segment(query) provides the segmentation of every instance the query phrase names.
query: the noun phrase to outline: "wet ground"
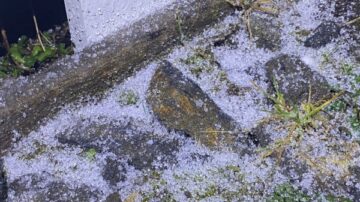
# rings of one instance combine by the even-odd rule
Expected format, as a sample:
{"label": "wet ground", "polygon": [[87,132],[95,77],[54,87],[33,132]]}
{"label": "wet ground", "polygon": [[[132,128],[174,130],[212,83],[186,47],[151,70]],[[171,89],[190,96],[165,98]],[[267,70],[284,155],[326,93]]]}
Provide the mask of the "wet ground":
{"label": "wet ground", "polygon": [[[176,48],[172,53],[158,61],[153,61],[141,71],[109,91],[104,99],[84,104],[75,103],[67,107],[41,127],[16,143],[3,161],[9,201],[59,201],[63,199],[73,201],[168,201],[360,201],[359,88],[360,81],[359,48],[359,27],[352,20],[360,15],[359,4],[354,1],[329,2],[325,0],[301,0],[297,2],[279,1],[271,5],[278,13],[267,14],[254,8],[252,12],[239,11],[194,39],[184,39],[183,45]],[[0,182],[5,181],[0,174]],[[0,183],[0,189],[6,186]]]}

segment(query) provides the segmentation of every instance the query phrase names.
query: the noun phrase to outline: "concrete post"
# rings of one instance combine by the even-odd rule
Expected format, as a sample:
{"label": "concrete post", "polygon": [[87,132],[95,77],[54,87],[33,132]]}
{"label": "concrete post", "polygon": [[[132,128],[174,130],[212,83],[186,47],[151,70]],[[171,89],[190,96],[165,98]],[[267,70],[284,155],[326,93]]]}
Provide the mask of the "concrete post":
{"label": "concrete post", "polygon": [[72,40],[76,47],[76,51],[80,51],[86,47],[100,41],[105,37],[114,33],[121,28],[128,26],[132,23],[139,20],[144,17],[155,12],[156,11],[175,1],[176,0],[65,0],[65,4],[71,32]]}

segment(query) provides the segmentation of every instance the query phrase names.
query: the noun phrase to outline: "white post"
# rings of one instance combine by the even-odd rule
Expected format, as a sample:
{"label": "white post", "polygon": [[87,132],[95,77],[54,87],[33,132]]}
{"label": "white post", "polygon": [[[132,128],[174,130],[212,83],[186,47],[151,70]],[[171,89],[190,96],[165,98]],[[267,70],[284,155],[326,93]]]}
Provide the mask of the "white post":
{"label": "white post", "polygon": [[176,0],[65,0],[65,4],[70,27],[70,31],[72,36],[72,40],[76,47],[76,51],[80,51],[91,44],[101,41],[105,37],[116,32],[120,28],[128,25],[158,10],[175,1]]}

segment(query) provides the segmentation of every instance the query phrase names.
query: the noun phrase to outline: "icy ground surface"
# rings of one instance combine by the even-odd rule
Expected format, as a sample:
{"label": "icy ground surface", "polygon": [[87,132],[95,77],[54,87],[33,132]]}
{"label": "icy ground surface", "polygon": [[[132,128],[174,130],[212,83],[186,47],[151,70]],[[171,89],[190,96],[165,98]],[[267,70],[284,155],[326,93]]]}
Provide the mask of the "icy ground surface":
{"label": "icy ground surface", "polygon": [[[279,162],[276,157],[264,157],[263,148],[253,146],[254,154],[241,155],[226,149],[213,151],[178,133],[167,129],[156,119],[146,101],[146,96],[150,81],[160,61],[154,61],[141,71],[123,83],[109,91],[105,99],[84,105],[75,103],[62,110],[54,119],[50,120],[39,129],[15,144],[5,159],[8,185],[21,178],[30,183],[30,175],[46,175],[49,182],[63,181],[70,189],[86,185],[95,195],[92,201],[105,200],[109,194],[118,193],[122,199],[152,201],[264,201],[272,197],[278,188],[289,184],[304,195],[296,196],[303,200],[311,200],[306,196],[322,200],[329,200],[329,196],[353,199],[354,197],[347,187],[360,190],[360,182],[348,168],[360,165],[358,133],[347,120],[354,114],[349,110],[342,113],[332,111],[332,119],[318,123],[321,127],[308,129],[299,144],[291,143],[288,148],[285,163]],[[331,6],[324,8],[319,5],[327,2],[320,0],[300,0],[297,4],[288,2],[279,5],[281,11],[278,19],[282,24],[280,50],[274,52],[259,48],[250,40],[246,27],[237,14],[226,18],[223,22],[207,30],[200,36],[185,42],[165,58],[200,86],[215,102],[220,108],[237,122],[245,134],[272,117],[271,112],[272,106],[264,94],[254,87],[253,81],[262,88],[267,90],[268,80],[265,75],[265,63],[274,57],[284,54],[298,56],[313,70],[325,77],[332,87],[354,92],[353,76],[344,75],[340,66],[344,64],[352,65],[354,74],[359,74],[359,64],[351,57],[347,55],[348,45],[342,41],[344,37],[339,38],[319,49],[307,48],[300,43],[295,33],[300,30],[313,30],[322,22],[327,20],[341,21],[329,15],[335,7]],[[126,163],[126,158],[114,156],[112,152],[98,152],[94,154],[83,148],[60,143],[57,138],[59,134],[67,133],[80,122],[83,128],[92,124],[115,124],[124,126],[131,122],[142,134],[151,134],[163,140],[175,140],[179,142],[179,150],[175,154],[173,163],[164,163],[160,155],[153,163],[153,168],[139,170]],[[111,186],[103,177],[102,173],[108,157],[115,158],[123,162],[125,179]],[[286,136],[288,124],[279,122],[268,125],[265,130],[271,140],[277,140]],[[231,38],[231,43],[214,47],[210,39],[238,24],[240,28]],[[19,196],[10,186],[9,201],[26,201],[39,190],[33,189]],[[350,129],[352,136],[344,138],[332,126],[340,123]],[[226,82],[240,86],[240,95],[228,95]],[[193,68],[194,63],[204,67],[202,71]],[[195,57],[200,52],[205,53],[209,56],[199,58]],[[132,137],[131,131],[124,131],[121,135]],[[304,166],[304,172],[293,168]],[[151,140],[146,144],[154,144]]]}

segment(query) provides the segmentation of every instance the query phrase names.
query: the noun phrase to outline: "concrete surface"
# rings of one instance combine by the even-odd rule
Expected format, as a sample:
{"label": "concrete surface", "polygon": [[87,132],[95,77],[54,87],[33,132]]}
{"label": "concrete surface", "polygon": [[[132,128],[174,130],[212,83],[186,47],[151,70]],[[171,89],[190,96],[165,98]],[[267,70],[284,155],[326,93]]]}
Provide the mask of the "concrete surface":
{"label": "concrete surface", "polygon": [[139,20],[171,3],[175,2],[175,0],[99,0],[65,0],[65,4],[70,26],[71,36],[72,34],[72,40],[76,46],[76,50],[79,51],[92,44],[100,41],[105,38],[105,37],[114,33],[121,28],[128,26],[132,23]]}

